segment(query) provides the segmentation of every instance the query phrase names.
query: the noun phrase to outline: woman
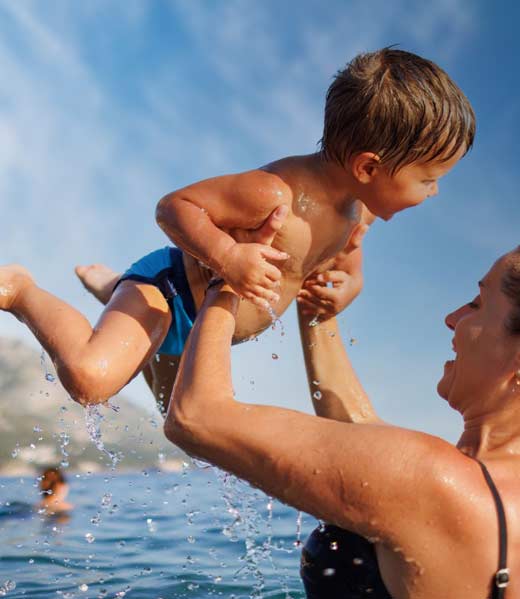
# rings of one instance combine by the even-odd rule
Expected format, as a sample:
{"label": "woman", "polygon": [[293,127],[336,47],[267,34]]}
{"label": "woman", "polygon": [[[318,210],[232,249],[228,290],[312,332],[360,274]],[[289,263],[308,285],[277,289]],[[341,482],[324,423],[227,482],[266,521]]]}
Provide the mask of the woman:
{"label": "woman", "polygon": [[[168,438],[191,454],[211,462],[247,480],[286,503],[373,542],[382,587],[366,596],[424,599],[447,599],[503,597],[511,599],[520,595],[520,463],[520,247],[500,258],[480,283],[480,295],[445,318],[447,326],[454,331],[455,360],[447,362],[437,391],[464,418],[464,431],[456,447],[435,436],[391,426],[376,419],[364,423],[342,422],[272,407],[243,404],[234,400],[230,370],[230,347],[239,300],[229,287],[210,288],[185,350],[165,426]],[[325,373],[329,361],[340,365],[320,379],[320,392],[334,394],[347,406],[355,404],[362,395],[343,349],[336,343],[326,356],[318,351],[308,358]],[[507,543],[500,508],[503,501],[509,537]]]}

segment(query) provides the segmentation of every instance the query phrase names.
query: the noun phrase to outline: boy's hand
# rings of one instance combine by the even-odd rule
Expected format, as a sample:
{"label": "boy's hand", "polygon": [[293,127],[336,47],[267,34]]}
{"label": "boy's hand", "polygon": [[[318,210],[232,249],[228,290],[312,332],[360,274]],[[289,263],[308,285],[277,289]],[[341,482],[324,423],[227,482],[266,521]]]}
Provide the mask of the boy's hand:
{"label": "boy's hand", "polygon": [[274,237],[283,225],[288,212],[288,206],[277,206],[259,229],[246,231],[241,229],[230,232],[238,242],[230,250],[226,261],[222,269],[221,275],[232,288],[241,296],[251,301],[260,307],[265,309],[270,303],[275,303],[280,299],[276,290],[279,286],[282,275],[279,269],[268,261],[280,261],[288,259],[289,255],[271,247]]}
{"label": "boy's hand", "polygon": [[[361,291],[363,283],[361,272],[354,274],[350,274],[344,271],[329,270],[317,275],[313,275],[304,281],[303,285],[296,299],[303,314],[310,316],[318,316],[320,321],[324,321],[335,316],[349,305]],[[332,286],[328,287],[329,282]]]}
{"label": "boy's hand", "polygon": [[296,299],[303,314],[316,317],[323,321],[333,317],[346,308],[361,292],[363,284],[361,243],[364,235],[368,229],[368,225],[361,225],[356,228],[348,243],[346,250],[339,255],[329,269],[321,273],[312,273],[304,282]]}

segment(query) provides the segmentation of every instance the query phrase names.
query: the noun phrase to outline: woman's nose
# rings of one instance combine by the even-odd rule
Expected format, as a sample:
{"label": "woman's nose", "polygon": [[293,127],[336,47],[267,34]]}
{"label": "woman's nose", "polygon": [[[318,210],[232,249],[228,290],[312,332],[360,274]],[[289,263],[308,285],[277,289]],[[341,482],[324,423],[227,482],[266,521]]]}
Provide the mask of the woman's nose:
{"label": "woman's nose", "polygon": [[448,314],[445,318],[445,324],[450,330],[454,330],[456,325],[460,318],[464,316],[467,310],[467,306],[463,305],[456,310]]}

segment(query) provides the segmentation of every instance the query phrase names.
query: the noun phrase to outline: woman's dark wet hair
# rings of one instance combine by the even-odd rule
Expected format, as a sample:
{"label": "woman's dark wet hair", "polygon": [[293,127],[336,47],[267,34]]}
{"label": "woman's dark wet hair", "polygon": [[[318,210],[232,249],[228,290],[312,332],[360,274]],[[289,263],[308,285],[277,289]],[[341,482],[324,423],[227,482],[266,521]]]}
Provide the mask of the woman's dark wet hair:
{"label": "woman's dark wet hair", "polygon": [[503,292],[509,299],[512,305],[512,308],[506,320],[505,325],[507,331],[512,335],[520,335],[520,246],[519,246],[509,254],[506,260],[506,268],[502,277],[501,288]]}
{"label": "woman's dark wet hair", "polygon": [[358,55],[342,70],[338,72],[327,93],[326,100],[323,137],[320,141],[322,154],[328,159],[344,165],[351,156],[366,151],[376,153],[393,174],[403,166],[420,160],[449,160],[463,147],[467,153],[473,143],[476,127],[473,109],[464,94],[445,72],[434,63],[415,54],[393,48],[384,48],[377,51]]}
{"label": "woman's dark wet hair", "polygon": [[49,494],[53,492],[58,484],[66,483],[66,477],[59,468],[53,468],[48,468],[42,472],[40,483],[40,493],[43,495]]}

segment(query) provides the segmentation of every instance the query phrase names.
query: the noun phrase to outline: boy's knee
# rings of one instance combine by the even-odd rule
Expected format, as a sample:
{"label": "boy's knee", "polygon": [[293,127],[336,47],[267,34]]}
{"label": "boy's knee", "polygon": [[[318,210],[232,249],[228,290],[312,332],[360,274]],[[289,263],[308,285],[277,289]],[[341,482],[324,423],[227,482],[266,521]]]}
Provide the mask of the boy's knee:
{"label": "boy's knee", "polygon": [[92,405],[106,402],[111,397],[116,394],[119,389],[115,387],[107,377],[108,371],[108,364],[106,360],[94,360],[90,358],[76,361],[72,366],[66,366],[57,364],[57,373],[63,385],[74,400],[83,405]]}

